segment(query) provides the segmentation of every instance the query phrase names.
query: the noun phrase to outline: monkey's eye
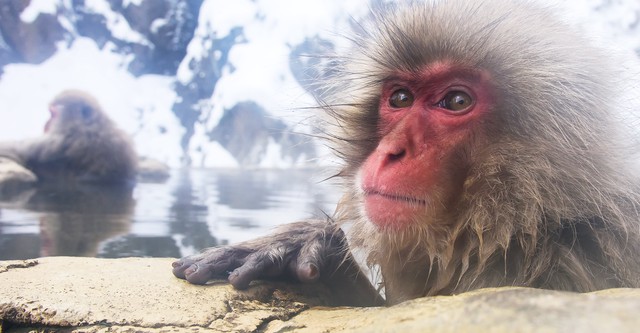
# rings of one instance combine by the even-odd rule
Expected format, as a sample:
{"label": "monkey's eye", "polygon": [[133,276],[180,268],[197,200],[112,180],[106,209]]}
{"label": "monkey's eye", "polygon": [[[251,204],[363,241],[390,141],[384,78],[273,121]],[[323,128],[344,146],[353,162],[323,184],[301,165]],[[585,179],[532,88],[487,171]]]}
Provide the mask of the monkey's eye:
{"label": "monkey's eye", "polygon": [[390,106],[394,108],[404,108],[409,107],[413,104],[414,98],[411,92],[405,89],[398,89],[390,96],[389,101]]}
{"label": "monkey's eye", "polygon": [[86,106],[81,106],[80,109],[81,113],[84,118],[89,118],[92,114],[92,109],[90,107]]}
{"label": "monkey's eye", "polygon": [[462,111],[466,109],[473,103],[473,99],[467,93],[460,91],[452,91],[447,93],[444,97],[438,104],[439,107],[452,111]]}

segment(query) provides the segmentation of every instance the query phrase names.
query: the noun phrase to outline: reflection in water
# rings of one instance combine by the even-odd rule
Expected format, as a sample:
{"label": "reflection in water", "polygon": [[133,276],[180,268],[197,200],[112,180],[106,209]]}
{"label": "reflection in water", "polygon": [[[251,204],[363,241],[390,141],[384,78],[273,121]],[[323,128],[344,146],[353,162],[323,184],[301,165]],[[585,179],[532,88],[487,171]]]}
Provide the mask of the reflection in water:
{"label": "reflection in water", "polygon": [[111,257],[145,256],[156,257],[178,257],[194,253],[204,247],[237,242],[264,234],[277,225],[313,216],[321,216],[323,211],[331,214],[339,193],[327,184],[319,184],[313,170],[178,170],[166,183],[140,183],[133,189],[84,187],[64,188],[40,188],[11,201],[0,202],[0,259],[22,259],[58,255]]}
{"label": "reflection in water", "polygon": [[0,219],[0,259],[19,259],[37,256],[66,255],[73,256],[97,256],[99,244],[104,240],[128,233],[134,208],[131,188],[123,187],[104,187],[81,185],[83,186],[43,187],[22,193],[21,198],[10,203],[4,202]]}

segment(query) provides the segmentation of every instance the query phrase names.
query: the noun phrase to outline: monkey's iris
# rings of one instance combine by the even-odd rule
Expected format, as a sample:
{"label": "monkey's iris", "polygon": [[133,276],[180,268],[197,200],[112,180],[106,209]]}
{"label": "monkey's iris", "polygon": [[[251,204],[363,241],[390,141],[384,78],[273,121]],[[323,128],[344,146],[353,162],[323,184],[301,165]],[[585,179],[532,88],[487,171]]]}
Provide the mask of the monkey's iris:
{"label": "monkey's iris", "polygon": [[405,89],[399,89],[394,92],[389,99],[389,103],[391,107],[396,108],[404,108],[409,107],[413,104],[414,98],[411,92]]}

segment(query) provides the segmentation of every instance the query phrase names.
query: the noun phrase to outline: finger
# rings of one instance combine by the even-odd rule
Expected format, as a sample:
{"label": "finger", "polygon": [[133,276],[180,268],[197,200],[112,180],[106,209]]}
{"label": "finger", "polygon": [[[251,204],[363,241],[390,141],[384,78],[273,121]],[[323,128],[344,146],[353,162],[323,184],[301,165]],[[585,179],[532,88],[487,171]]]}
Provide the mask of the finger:
{"label": "finger", "polygon": [[299,281],[306,283],[316,282],[320,277],[320,269],[316,263],[309,262],[299,263],[296,260],[294,268],[294,271]]}
{"label": "finger", "polygon": [[187,258],[183,258],[181,259],[173,262],[172,265],[173,268],[172,271],[175,276],[182,279],[185,279],[185,270],[195,263],[193,260]]}
{"label": "finger", "polygon": [[209,281],[213,276],[212,265],[201,262],[195,263],[190,266],[184,272],[185,277],[187,281],[193,284],[197,284],[202,285]]}
{"label": "finger", "polygon": [[186,270],[196,263],[209,263],[217,260],[221,255],[222,249],[218,248],[212,248],[208,249],[204,249],[201,253],[184,257],[172,263],[173,273],[176,277],[184,279],[186,278]]}
{"label": "finger", "polygon": [[226,247],[220,248],[213,248],[207,249],[201,253],[185,257],[172,263],[173,269],[173,273],[176,277],[186,279],[190,282],[198,283],[196,282],[205,283],[206,281],[202,282],[205,277],[209,278],[216,277],[226,277],[228,272],[242,264],[243,260],[247,253]]}
{"label": "finger", "polygon": [[292,261],[294,274],[296,275],[301,282],[316,282],[320,277],[322,267],[321,263],[323,262],[322,254],[324,250],[324,242],[320,239],[316,238],[307,242],[302,248],[301,248],[296,261]]}
{"label": "finger", "polygon": [[271,258],[264,254],[259,253],[255,253],[248,256],[244,264],[237,268],[232,272],[230,274],[228,278],[230,283],[237,289],[245,289],[249,286],[250,282],[263,277],[278,275],[283,271],[280,264],[274,262]]}

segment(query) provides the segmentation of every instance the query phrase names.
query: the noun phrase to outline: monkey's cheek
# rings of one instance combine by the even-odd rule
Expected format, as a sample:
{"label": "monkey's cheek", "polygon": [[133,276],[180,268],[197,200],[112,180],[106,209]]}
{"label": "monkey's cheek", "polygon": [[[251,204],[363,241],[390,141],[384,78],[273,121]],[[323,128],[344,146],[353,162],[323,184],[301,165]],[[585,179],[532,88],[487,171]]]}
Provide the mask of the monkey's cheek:
{"label": "monkey's cheek", "polygon": [[420,219],[425,213],[426,209],[424,203],[413,202],[403,199],[397,199],[375,194],[368,194],[364,200],[364,206],[367,217],[372,223],[380,229],[395,231],[403,230]]}

